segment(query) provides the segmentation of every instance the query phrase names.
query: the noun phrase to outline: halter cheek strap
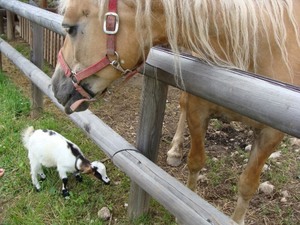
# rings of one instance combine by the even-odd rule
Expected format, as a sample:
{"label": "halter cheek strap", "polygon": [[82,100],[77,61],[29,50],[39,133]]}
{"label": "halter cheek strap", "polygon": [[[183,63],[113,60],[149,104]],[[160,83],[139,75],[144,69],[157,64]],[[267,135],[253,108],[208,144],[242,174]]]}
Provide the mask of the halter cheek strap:
{"label": "halter cheek strap", "polygon": [[[108,11],[105,15],[103,27],[103,31],[107,34],[107,53],[105,57],[96,63],[78,72],[72,71],[66,62],[60,49],[58,56],[58,61],[63,69],[66,76],[72,79],[72,84],[73,82],[74,87],[84,98],[77,101],[70,106],[71,110],[74,111],[84,102],[94,101],[95,99],[86,91],[84,89],[80,84],[80,81],[92,75],[110,65],[117,70],[120,71],[123,76],[126,76],[126,79],[128,79],[138,72],[138,69],[131,70],[127,69],[124,69],[121,65],[118,53],[116,51],[116,35],[114,35],[118,32],[119,24],[119,17],[117,13],[117,0],[110,0],[108,6]],[[109,56],[116,58],[116,59],[111,61],[109,58]]]}

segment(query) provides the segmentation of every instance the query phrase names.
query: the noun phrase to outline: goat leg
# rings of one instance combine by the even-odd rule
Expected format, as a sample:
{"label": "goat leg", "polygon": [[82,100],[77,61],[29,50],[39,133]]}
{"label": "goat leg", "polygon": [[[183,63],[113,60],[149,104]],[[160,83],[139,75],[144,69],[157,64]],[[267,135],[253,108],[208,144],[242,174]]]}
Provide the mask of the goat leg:
{"label": "goat leg", "polygon": [[82,182],[83,180],[82,175],[81,177],[80,172],[77,172],[74,174],[76,179],[78,182]]}
{"label": "goat leg", "polygon": [[63,184],[62,189],[62,194],[64,198],[68,199],[70,195],[68,189],[67,188],[68,178],[63,178],[62,180]]}

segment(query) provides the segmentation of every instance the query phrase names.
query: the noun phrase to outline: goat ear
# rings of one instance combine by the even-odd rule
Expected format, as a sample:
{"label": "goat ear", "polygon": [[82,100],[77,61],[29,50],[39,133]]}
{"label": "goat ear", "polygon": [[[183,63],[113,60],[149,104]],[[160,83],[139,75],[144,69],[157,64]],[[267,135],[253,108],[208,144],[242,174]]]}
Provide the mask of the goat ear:
{"label": "goat ear", "polygon": [[85,166],[83,169],[82,173],[85,174],[89,174],[93,172],[93,170],[90,164],[89,166]]}

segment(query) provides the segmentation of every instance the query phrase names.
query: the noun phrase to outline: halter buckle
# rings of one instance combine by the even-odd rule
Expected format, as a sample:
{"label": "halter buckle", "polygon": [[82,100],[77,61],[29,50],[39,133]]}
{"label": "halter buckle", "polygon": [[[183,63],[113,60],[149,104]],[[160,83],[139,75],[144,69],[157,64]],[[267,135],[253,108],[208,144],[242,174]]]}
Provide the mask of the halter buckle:
{"label": "halter buckle", "polygon": [[[111,12],[107,12],[104,17],[104,21],[103,28],[104,33],[112,35],[117,33],[119,28],[119,15],[117,13]],[[114,30],[107,30],[107,20],[109,16],[111,16],[115,17],[115,22],[114,26],[115,24]]]}

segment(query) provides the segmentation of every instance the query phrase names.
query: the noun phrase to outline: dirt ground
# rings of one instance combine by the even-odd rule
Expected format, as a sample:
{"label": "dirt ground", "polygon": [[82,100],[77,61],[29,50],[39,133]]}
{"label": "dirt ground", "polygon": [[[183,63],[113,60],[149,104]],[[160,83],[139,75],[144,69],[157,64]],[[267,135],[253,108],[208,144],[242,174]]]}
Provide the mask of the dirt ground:
{"label": "dirt ground", "polygon": [[[208,158],[208,164],[202,172],[207,178],[207,180],[199,180],[198,184],[197,193],[203,198],[221,210],[229,216],[233,211],[237,197],[236,196],[237,191],[236,184],[240,173],[245,162],[247,153],[243,153],[246,146],[250,144],[253,138],[253,132],[247,127],[238,123],[228,123],[212,119],[206,137],[206,143]],[[287,137],[280,147],[288,147],[291,153],[292,161],[288,166],[290,167],[289,173],[284,175],[289,177],[286,184],[279,187],[275,187],[275,191],[270,195],[258,193],[251,202],[250,208],[247,217],[247,224],[300,224],[300,185],[299,172],[300,153],[296,151],[300,146],[293,147],[289,146],[289,138]],[[135,144],[139,117],[140,100],[143,76],[138,74],[127,83],[119,88],[120,82],[115,82],[100,103],[92,104],[90,109],[117,132],[123,136],[130,143]],[[179,109],[178,102],[180,91],[170,86],[168,94],[165,117],[159,154],[157,164],[170,174],[185,184],[187,180],[188,170],[186,164],[186,160],[190,144],[190,139],[187,129],[184,136],[185,141],[184,144],[183,163],[178,167],[171,167],[166,164],[166,155],[175,132],[177,123],[179,116]],[[26,89],[28,89],[28,81],[15,73],[20,73],[10,64],[4,59],[4,69],[12,78],[16,83]],[[290,196],[287,202],[281,202],[281,191],[288,190]],[[262,182],[268,180],[272,181],[271,175],[265,174],[262,178]],[[271,162],[274,169],[282,170],[276,166],[276,162]],[[289,159],[289,156],[285,155],[278,161]],[[218,161],[219,168],[215,168],[213,162]],[[285,220],[284,217],[290,217],[290,220]]]}

